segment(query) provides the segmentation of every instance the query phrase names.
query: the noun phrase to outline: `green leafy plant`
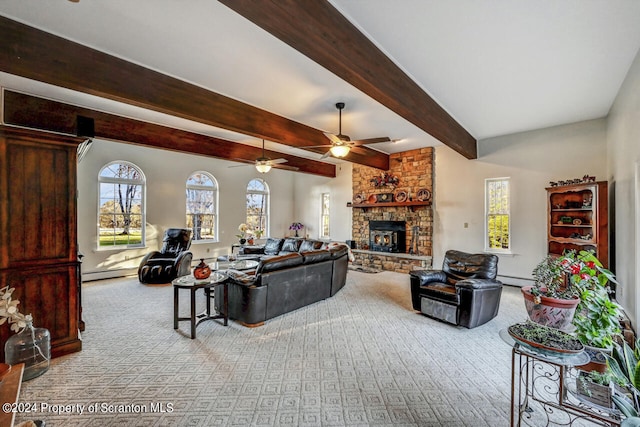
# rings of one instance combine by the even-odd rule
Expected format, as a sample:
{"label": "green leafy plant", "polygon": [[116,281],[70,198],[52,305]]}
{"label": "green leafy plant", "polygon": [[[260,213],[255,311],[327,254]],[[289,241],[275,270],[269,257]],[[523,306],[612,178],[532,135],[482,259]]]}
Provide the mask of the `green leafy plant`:
{"label": "green leafy plant", "polygon": [[621,344],[615,343],[611,355],[604,354],[607,361],[607,370],[615,377],[617,382],[628,391],[629,396],[614,396],[613,400],[616,405],[625,416],[630,417],[637,417],[640,406],[640,338],[635,341],[635,351],[624,340]]}
{"label": "green leafy plant", "polygon": [[615,337],[620,336],[621,332],[619,321],[622,315],[622,309],[616,302],[611,300],[608,294],[608,289],[585,289],[581,291],[580,296],[581,301],[577,308],[573,323],[576,328],[575,333],[579,340],[585,344],[595,347],[607,349],[612,347]]}
{"label": "green leafy plant", "polygon": [[572,350],[579,351],[583,349],[583,345],[579,342],[571,335],[554,328],[549,327],[541,324],[529,321],[524,322],[512,325],[508,328],[510,334],[525,341],[539,344],[551,349],[562,350]]}
{"label": "green leafy plant", "polygon": [[564,257],[547,256],[537,265],[532,272],[533,277],[535,281],[534,285],[531,290],[532,295],[540,297],[542,295],[555,298],[564,299],[576,298],[578,295],[576,288],[565,286],[565,278]]}
{"label": "green leafy plant", "polygon": [[533,269],[535,284],[530,292],[535,296],[546,296],[563,299],[576,298],[580,299],[573,322],[576,337],[584,344],[600,348],[611,348],[615,338],[621,334],[619,321],[622,315],[622,309],[620,305],[610,299],[610,283],[617,283],[612,272],[604,268],[592,251],[569,251],[559,257],[547,257]]}

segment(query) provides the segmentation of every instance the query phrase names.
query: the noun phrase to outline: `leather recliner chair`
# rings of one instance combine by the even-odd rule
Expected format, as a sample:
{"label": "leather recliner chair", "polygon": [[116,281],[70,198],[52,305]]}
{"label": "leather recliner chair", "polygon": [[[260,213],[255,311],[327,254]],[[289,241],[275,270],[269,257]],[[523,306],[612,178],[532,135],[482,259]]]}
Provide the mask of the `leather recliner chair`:
{"label": "leather recliner chair", "polygon": [[138,278],[141,283],[157,284],[162,283],[168,283],[180,276],[190,274],[193,255],[189,250],[191,242],[191,229],[170,228],[165,231],[163,239],[163,245],[161,250],[148,253],[142,260],[139,266],[138,273]]}
{"label": "leather recliner chair", "polygon": [[410,272],[412,303],[414,309],[428,316],[467,328],[473,328],[483,324],[494,318],[498,313],[502,289],[502,283],[496,279],[498,259],[497,255],[483,254],[471,254],[454,250],[448,250],[445,255],[442,270],[420,270]]}

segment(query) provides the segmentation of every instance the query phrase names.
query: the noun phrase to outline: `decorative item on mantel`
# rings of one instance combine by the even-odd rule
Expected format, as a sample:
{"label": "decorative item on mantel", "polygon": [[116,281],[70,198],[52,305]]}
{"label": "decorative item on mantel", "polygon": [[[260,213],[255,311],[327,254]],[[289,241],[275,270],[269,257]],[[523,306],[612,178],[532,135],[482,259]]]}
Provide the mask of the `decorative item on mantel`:
{"label": "decorative item on mantel", "polygon": [[25,364],[23,376],[23,382],[39,376],[48,371],[50,364],[50,332],[44,328],[34,328],[32,315],[22,315],[17,308],[19,301],[11,298],[14,288],[5,287],[0,290],[0,324],[7,322],[16,334],[10,337],[5,344],[5,362],[12,366],[21,363]]}
{"label": "decorative item on mantel", "polygon": [[389,187],[393,187],[397,186],[399,182],[399,178],[395,176],[388,172],[382,172],[380,175],[375,177],[370,180],[374,187],[379,188],[387,186]]}
{"label": "decorative item on mantel", "polygon": [[290,225],[289,230],[294,230],[295,232],[295,237],[299,237],[299,230],[300,230],[305,226],[301,223],[299,222],[295,222]]}

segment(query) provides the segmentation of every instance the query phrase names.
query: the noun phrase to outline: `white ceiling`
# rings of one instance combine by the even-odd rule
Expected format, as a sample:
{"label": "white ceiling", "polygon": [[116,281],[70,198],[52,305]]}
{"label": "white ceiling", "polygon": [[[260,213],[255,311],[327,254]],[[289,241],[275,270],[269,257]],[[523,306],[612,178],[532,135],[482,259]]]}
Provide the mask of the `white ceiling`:
{"label": "white ceiling", "polygon": [[[640,0],[329,0],[336,7],[476,138],[480,139],[606,116],[640,46]],[[115,0],[105,1],[85,0],[75,3],[65,0],[0,0],[0,14],[308,125],[337,134],[338,128],[337,100],[346,102],[342,131],[353,139],[388,136],[401,142],[371,145],[387,154],[439,143],[432,137],[215,0]],[[259,146],[260,142],[254,138],[67,90],[0,73],[0,85],[105,111]],[[319,155],[267,142],[267,148],[316,159]]]}

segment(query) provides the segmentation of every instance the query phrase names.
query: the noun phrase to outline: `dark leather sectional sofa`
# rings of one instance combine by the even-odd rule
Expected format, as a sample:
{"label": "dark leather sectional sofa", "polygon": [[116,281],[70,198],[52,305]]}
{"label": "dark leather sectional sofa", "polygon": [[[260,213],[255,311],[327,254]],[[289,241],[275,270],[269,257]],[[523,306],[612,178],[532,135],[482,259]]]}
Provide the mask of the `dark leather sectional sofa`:
{"label": "dark leather sectional sofa", "polygon": [[[270,238],[263,247],[244,248],[241,254],[245,256],[260,256],[260,263],[254,273],[248,274],[228,269],[229,317],[236,320],[249,327],[260,326],[267,320],[333,296],[345,285],[348,266],[348,249],[346,245],[340,245],[327,248],[324,242],[302,239],[274,239]],[[215,299],[216,309],[221,313],[224,288],[218,285],[215,289]]]}

